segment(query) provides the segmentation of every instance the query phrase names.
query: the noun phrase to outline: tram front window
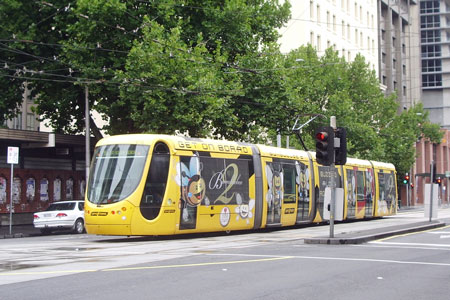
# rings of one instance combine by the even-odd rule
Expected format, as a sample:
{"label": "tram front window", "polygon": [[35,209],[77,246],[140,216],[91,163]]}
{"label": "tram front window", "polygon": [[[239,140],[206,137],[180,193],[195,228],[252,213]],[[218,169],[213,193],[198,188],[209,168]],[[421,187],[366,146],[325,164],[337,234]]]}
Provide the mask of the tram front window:
{"label": "tram front window", "polygon": [[137,187],[141,179],[149,149],[149,146],[139,145],[107,145],[98,147],[94,152],[93,161],[89,177],[88,194],[88,199],[91,203],[98,204],[105,204],[117,202],[122,200],[129,196]]}

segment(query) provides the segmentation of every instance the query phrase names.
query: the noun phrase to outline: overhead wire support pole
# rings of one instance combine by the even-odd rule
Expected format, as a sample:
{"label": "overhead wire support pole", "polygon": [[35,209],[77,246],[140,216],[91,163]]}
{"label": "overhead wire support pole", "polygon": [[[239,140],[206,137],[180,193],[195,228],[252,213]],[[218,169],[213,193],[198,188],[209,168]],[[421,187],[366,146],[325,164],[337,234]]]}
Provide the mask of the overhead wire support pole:
{"label": "overhead wire support pole", "polygon": [[90,117],[89,102],[88,93],[89,95],[88,84],[86,84],[85,87],[85,125],[86,129],[85,138],[85,170],[86,184],[87,186],[89,176],[90,158]]}

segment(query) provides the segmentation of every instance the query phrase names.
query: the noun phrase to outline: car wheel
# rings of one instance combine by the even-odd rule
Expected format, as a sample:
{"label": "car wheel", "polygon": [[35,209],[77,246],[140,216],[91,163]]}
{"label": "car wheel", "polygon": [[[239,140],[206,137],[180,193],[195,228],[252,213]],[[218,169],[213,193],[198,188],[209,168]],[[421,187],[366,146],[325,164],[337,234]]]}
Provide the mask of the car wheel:
{"label": "car wheel", "polygon": [[75,223],[74,228],[74,232],[78,234],[80,234],[84,232],[84,221],[81,219],[77,219],[77,221]]}

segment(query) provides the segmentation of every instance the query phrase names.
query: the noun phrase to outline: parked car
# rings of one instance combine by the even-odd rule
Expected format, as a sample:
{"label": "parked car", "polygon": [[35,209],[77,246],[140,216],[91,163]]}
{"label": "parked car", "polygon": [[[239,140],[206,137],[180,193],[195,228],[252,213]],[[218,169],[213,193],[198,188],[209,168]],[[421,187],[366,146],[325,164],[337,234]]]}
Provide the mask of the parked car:
{"label": "parked car", "polygon": [[34,217],[33,224],[35,228],[39,228],[42,233],[48,233],[59,230],[71,230],[75,233],[81,234],[85,231],[84,222],[84,201],[61,201],[52,203],[50,205],[45,211],[34,213]]}

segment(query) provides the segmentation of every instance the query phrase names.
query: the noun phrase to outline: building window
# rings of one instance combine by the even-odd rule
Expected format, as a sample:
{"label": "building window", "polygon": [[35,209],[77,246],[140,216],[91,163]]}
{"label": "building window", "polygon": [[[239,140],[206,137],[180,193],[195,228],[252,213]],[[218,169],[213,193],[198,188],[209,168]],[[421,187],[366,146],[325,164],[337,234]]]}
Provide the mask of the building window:
{"label": "building window", "polygon": [[20,113],[14,118],[13,119],[13,129],[22,129],[22,115]]}
{"label": "building window", "polygon": [[314,18],[314,5],[313,1],[310,1],[310,20],[313,20]]}
{"label": "building window", "polygon": [[440,74],[428,74],[426,75],[422,75],[422,83],[423,87],[441,87],[442,85],[442,75]]}
{"label": "building window", "polygon": [[326,14],[327,22],[327,29],[330,30],[331,28],[331,18],[330,13],[328,10]]}
{"label": "building window", "polygon": [[439,15],[424,15],[426,16],[421,16],[421,28],[435,28],[440,27],[440,20]]}
{"label": "building window", "polygon": [[333,15],[333,32],[337,33],[336,32],[337,30],[336,17],[337,16]]}
{"label": "building window", "polygon": [[421,31],[421,42],[424,43],[433,43],[440,42],[441,40],[441,35],[440,30],[423,30],[425,31]]}
{"label": "building window", "polygon": [[317,17],[317,22],[320,26],[320,19],[321,21],[320,14],[320,5],[317,5],[316,11]]}
{"label": "building window", "polygon": [[437,13],[440,11],[440,7],[439,0],[435,0],[433,1],[420,1],[420,12],[421,14],[432,13]]}
{"label": "building window", "polygon": [[423,58],[430,57],[441,57],[441,45],[429,45],[425,46],[422,46],[421,49],[421,55]]}
{"label": "building window", "polygon": [[425,59],[427,60],[422,60],[422,72],[426,73],[431,72],[438,72],[442,71],[442,61],[439,59]]}
{"label": "building window", "polygon": [[34,114],[30,113],[28,113],[27,116],[26,129],[29,130],[34,130],[35,128],[35,118]]}

